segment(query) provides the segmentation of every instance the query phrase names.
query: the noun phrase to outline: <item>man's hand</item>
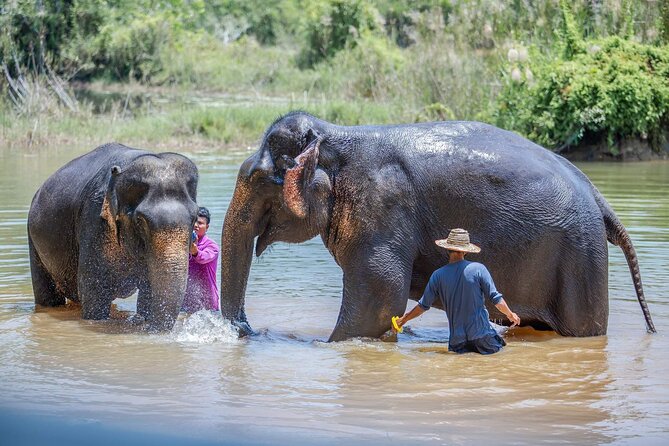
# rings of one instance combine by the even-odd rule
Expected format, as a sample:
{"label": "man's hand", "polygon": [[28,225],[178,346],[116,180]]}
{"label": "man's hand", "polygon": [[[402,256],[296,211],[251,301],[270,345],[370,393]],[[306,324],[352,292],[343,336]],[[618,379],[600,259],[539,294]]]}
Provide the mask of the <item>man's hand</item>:
{"label": "man's hand", "polygon": [[190,249],[190,253],[192,256],[196,256],[198,252],[197,245],[196,243],[191,243]]}
{"label": "man's hand", "polygon": [[[397,317],[397,319],[392,318],[394,319],[395,323],[395,324],[393,324],[391,323],[392,332],[399,333],[402,331],[402,327],[404,323],[404,316],[401,317]],[[400,329],[398,331],[395,327],[395,325],[396,323],[397,327]]]}
{"label": "man's hand", "polygon": [[[421,315],[425,311],[417,304],[412,310],[406,313],[395,321],[400,328],[409,321]],[[393,331],[397,333],[397,331],[392,327]],[[392,326],[392,322],[391,325]]]}
{"label": "man's hand", "polygon": [[512,322],[512,325],[509,327],[512,328],[519,325],[520,325],[520,320],[519,316],[515,313],[511,311],[510,312],[507,316],[510,322]]}

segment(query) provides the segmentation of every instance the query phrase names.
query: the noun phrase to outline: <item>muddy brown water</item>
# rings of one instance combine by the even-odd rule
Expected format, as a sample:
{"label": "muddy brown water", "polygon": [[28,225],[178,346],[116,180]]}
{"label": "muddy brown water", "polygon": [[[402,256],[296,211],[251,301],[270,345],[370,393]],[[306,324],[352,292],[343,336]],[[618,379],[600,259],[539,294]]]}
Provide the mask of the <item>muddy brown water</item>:
{"label": "muddy brown water", "polygon": [[[95,436],[114,439],[108,444],[389,444],[654,444],[669,441],[669,162],[579,165],[600,189],[630,231],[638,253],[645,290],[658,333],[648,336],[622,252],[609,244],[610,260],[609,283],[610,307],[608,336],[577,339],[520,329],[505,333],[509,346],[500,354],[489,357],[447,354],[447,326],[445,314],[434,309],[411,324],[411,333],[400,335],[397,344],[356,340],[332,344],[324,343],[334,325],[340,304],[341,272],[318,238],[300,245],[279,244],[253,263],[247,294],[247,316],[260,335],[240,341],[220,315],[203,312],[181,317],[172,333],[156,336],[134,331],[125,320],[135,310],[135,299],[117,301],[114,319],[108,322],[81,321],[77,306],[36,312],[33,303],[25,225],[30,201],[37,187],[59,166],[90,148],[45,148],[31,154],[0,148],[0,436],[2,444],[25,444],[33,440],[50,444],[88,444]],[[219,152],[188,153],[200,167],[199,201],[213,212],[210,234],[219,240],[222,220],[233,189],[237,169],[248,151]]]}

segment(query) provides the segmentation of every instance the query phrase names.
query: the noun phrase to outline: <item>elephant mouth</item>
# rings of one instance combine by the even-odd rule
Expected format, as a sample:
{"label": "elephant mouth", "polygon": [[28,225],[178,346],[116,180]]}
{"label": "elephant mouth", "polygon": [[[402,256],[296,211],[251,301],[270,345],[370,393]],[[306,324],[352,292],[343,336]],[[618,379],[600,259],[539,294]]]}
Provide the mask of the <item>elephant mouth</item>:
{"label": "elephant mouth", "polygon": [[266,211],[261,218],[258,227],[258,231],[259,235],[256,244],[256,257],[260,257],[262,254],[272,242],[271,236],[274,231],[274,227],[270,223],[271,212],[271,207],[266,210]]}

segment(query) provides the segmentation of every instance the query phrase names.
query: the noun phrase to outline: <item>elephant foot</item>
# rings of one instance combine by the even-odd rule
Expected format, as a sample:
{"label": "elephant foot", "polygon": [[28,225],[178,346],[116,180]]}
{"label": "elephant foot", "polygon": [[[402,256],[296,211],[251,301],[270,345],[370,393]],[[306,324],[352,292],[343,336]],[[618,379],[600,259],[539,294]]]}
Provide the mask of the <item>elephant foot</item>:
{"label": "elephant foot", "polygon": [[385,342],[391,342],[396,343],[398,340],[397,333],[392,330],[389,330],[383,334],[379,339],[380,341]]}
{"label": "elephant foot", "polygon": [[343,325],[337,324],[330,337],[327,342],[336,342],[343,341],[354,338],[374,338],[378,339],[384,337],[388,334],[389,328],[390,323],[382,326],[380,322],[376,324],[368,323],[370,324],[360,324],[350,325],[352,324]]}
{"label": "elephant foot", "polygon": [[248,336],[252,336],[256,334],[256,333],[250,326],[247,321],[232,320],[231,324],[238,329],[238,333],[240,338]]}
{"label": "elephant foot", "polygon": [[167,315],[160,315],[163,317],[158,317],[152,314],[147,320],[147,328],[148,332],[153,333],[162,333],[171,331],[175,325],[177,316]]}
{"label": "elephant foot", "polygon": [[138,313],[135,313],[130,317],[126,320],[132,325],[142,325],[146,323],[146,318],[142,315]]}

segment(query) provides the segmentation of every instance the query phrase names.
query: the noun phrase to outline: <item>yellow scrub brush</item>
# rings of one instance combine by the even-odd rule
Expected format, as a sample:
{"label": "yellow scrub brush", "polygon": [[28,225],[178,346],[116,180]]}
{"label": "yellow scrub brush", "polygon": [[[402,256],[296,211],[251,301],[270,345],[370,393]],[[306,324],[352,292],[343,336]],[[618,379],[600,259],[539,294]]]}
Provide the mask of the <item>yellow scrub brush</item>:
{"label": "yellow scrub brush", "polygon": [[400,327],[397,322],[400,318],[400,316],[393,316],[391,320],[392,325],[396,332],[398,333],[402,333],[403,331],[403,327]]}

